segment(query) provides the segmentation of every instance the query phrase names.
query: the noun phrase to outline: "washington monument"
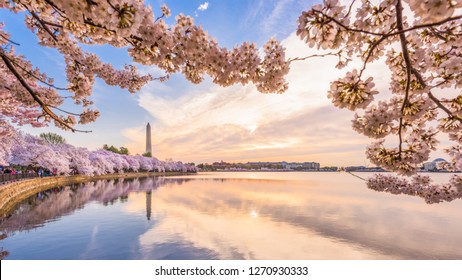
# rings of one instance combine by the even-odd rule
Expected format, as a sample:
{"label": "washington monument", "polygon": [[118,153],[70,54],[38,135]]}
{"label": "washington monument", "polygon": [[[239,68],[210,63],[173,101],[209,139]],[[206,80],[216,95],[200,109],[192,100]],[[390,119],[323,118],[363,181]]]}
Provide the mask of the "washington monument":
{"label": "washington monument", "polygon": [[148,123],[146,127],[146,153],[150,153],[152,156],[152,152],[151,135],[151,127],[149,123]]}

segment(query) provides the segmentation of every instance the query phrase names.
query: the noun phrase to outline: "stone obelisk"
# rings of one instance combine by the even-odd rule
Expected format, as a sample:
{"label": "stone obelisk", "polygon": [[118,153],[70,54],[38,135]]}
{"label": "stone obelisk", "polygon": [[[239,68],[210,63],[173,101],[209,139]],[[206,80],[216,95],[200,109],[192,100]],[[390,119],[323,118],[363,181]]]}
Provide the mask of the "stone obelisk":
{"label": "stone obelisk", "polygon": [[150,191],[146,192],[146,215],[148,222],[151,218],[151,206],[152,202],[151,201],[152,193],[153,192]]}
{"label": "stone obelisk", "polygon": [[146,127],[146,153],[150,153],[152,157],[152,152],[151,135],[151,127],[149,123],[148,123]]}

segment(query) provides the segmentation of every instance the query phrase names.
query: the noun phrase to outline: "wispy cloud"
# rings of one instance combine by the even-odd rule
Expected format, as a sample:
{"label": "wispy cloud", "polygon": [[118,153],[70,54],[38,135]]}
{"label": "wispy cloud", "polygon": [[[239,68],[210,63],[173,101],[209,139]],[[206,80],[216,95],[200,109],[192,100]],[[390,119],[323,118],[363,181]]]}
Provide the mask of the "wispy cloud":
{"label": "wispy cloud", "polygon": [[209,7],[209,2],[205,2],[201,4],[200,4],[196,10],[195,12],[195,16],[197,17],[199,16],[199,12],[203,12],[207,10]]}
{"label": "wispy cloud", "polygon": [[249,5],[248,10],[241,23],[240,27],[241,31],[248,30],[249,26],[253,28],[257,28],[264,38],[270,36],[274,36],[278,38],[283,38],[295,30],[297,23],[297,19],[301,11],[306,10],[312,5],[311,1],[289,0],[257,0],[259,1],[254,1]]}
{"label": "wispy cloud", "polygon": [[267,2],[267,0],[256,0],[249,3],[249,8],[248,6],[247,12],[240,25],[241,29],[246,28],[253,25],[255,20],[256,20],[262,11],[264,7],[265,2]]}
{"label": "wispy cloud", "polygon": [[209,3],[207,2],[202,3],[204,4],[199,5],[198,10],[203,11],[207,10],[209,5]]}
{"label": "wispy cloud", "polygon": [[273,30],[277,30],[275,27],[285,15],[286,12],[289,7],[293,5],[295,0],[280,0],[282,1],[277,1],[276,4],[270,14],[266,17],[264,21],[262,21],[263,29],[265,33],[270,33],[275,31]]}

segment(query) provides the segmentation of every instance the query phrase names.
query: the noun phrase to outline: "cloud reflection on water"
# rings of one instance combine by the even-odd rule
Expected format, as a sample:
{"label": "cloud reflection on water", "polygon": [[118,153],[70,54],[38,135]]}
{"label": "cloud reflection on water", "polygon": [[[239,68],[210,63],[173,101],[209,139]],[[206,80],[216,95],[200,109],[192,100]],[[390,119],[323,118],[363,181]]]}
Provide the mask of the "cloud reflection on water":
{"label": "cloud reflection on water", "polygon": [[[40,244],[40,233],[55,237],[62,246],[71,246],[73,252],[61,254],[62,258],[157,259],[461,259],[462,235],[462,201],[431,205],[426,204],[420,198],[379,193],[367,189],[361,180],[344,173],[211,173],[194,176],[170,178],[149,178],[130,180],[100,181],[72,187],[65,187],[58,191],[49,193],[47,198],[36,196],[25,201],[0,225],[3,233],[27,231],[24,236],[20,234],[6,239],[7,248],[13,248],[13,258],[20,258],[23,250],[29,250],[17,246],[22,238],[26,238],[32,244]],[[43,247],[37,245],[31,259],[43,255]],[[78,243],[69,245],[66,236],[77,238]],[[78,234],[86,234],[85,238]]]}
{"label": "cloud reflection on water", "polygon": [[[266,259],[397,259],[461,259],[462,253],[453,249],[462,247],[462,227],[459,213],[462,208],[460,202],[431,206],[416,198],[378,193],[368,190],[356,179],[345,174],[330,173],[330,179],[319,177],[319,173],[312,173],[307,177],[314,177],[314,182],[305,181],[239,180],[231,179],[219,181],[211,179],[190,181],[182,187],[160,188],[153,195],[153,212],[159,216],[158,224],[140,236],[139,241],[144,250],[143,257],[149,258],[150,249],[155,250],[156,246],[179,239],[196,247],[216,252],[217,258],[232,259],[236,252],[245,258]],[[259,214],[257,219],[251,215],[252,211]]]}

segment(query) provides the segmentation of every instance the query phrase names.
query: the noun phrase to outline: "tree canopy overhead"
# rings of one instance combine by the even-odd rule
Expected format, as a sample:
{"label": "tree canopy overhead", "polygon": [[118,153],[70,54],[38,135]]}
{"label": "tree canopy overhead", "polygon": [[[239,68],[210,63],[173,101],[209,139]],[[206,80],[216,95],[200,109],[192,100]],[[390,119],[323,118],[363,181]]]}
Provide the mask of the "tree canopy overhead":
{"label": "tree canopy overhead", "polygon": [[[444,0],[428,0],[424,1],[408,0],[387,0],[376,3],[372,1],[352,1],[344,6],[336,0],[329,0],[314,6],[300,16],[297,33],[309,46],[321,49],[339,50],[328,54],[339,57],[337,68],[347,67],[350,61],[356,58],[362,59],[362,66],[347,72],[346,76],[332,82],[328,95],[335,106],[357,112],[352,122],[353,129],[370,138],[377,139],[367,148],[366,155],[370,161],[388,170],[407,175],[415,174],[423,162],[429,160],[430,152],[436,149],[438,143],[437,135],[444,132],[455,144],[446,150],[452,159],[449,168],[462,170],[462,21],[461,11],[462,1]],[[417,177],[412,181],[378,176],[368,181],[370,187],[375,189],[423,196],[429,201],[451,200],[457,197],[462,197],[462,179],[456,175],[448,185],[434,186],[427,177]],[[383,58],[391,73],[391,78],[388,92],[379,92],[374,85],[374,77],[365,77],[365,71],[369,64]],[[380,99],[374,102],[374,97],[380,95]]]}
{"label": "tree canopy overhead", "polygon": [[[76,131],[75,123],[84,124],[95,121],[100,112],[92,107],[91,97],[96,76],[109,85],[115,85],[135,93],[145,84],[154,79],[165,81],[171,73],[181,72],[190,82],[197,83],[202,81],[205,73],[211,76],[215,83],[225,86],[240,83],[253,82],[261,92],[284,92],[288,86],[283,77],[288,73],[288,64],[284,55],[284,50],[276,40],[270,39],[264,48],[264,55],[262,59],[255,44],[245,43],[230,50],[221,47],[200,27],[195,25],[192,18],[181,14],[176,17],[176,24],[168,26],[162,18],[170,16],[170,11],[166,5],[161,7],[160,17],[155,18],[152,8],[140,0],[0,0],[0,7],[18,13],[26,13],[25,24],[37,37],[40,45],[53,48],[63,55],[66,66],[67,87],[60,87],[54,84],[54,79],[31,64],[28,58],[16,53],[14,46],[20,44],[4,29],[5,23],[0,24],[0,95],[9,105],[0,107],[3,116],[18,124],[30,124],[34,126],[42,126],[52,121],[61,128]],[[159,77],[139,74],[134,66],[128,65],[122,70],[115,70],[111,64],[102,62],[96,54],[81,50],[83,45],[106,44],[119,48],[126,47],[133,61],[140,64],[157,66],[165,72],[165,76]],[[58,107],[63,103],[63,92],[71,93],[74,103],[82,107],[82,113],[67,112]]]}
{"label": "tree canopy overhead", "polygon": [[[37,37],[41,46],[54,48],[64,56],[68,86],[61,88],[55,85],[52,78],[33,66],[27,58],[16,53],[14,47],[17,43],[0,24],[0,113],[0,135],[6,135],[12,131],[9,122],[42,126],[52,121],[59,127],[76,131],[74,125],[95,121],[99,113],[93,106],[91,98],[95,76],[107,83],[128,89],[132,94],[152,79],[166,80],[171,73],[181,72],[190,82],[199,83],[208,74],[216,84],[227,86],[237,83],[252,83],[263,93],[283,93],[288,87],[285,77],[291,63],[315,57],[336,56],[339,60],[336,68],[347,68],[347,75],[333,81],[327,94],[335,106],[357,112],[351,123],[354,130],[374,140],[366,152],[368,159],[379,166],[402,175],[413,175],[438,146],[437,134],[446,134],[453,144],[445,150],[451,158],[451,168],[462,170],[462,0],[420,0],[348,1],[344,4],[336,0],[326,0],[301,13],[298,22],[297,34],[311,47],[323,50],[318,54],[302,58],[286,59],[284,49],[278,41],[271,39],[263,46],[261,55],[255,44],[245,43],[230,50],[221,47],[200,27],[195,25],[191,17],[179,14],[174,25],[167,25],[163,18],[170,16],[170,11],[165,5],[160,8],[159,16],[155,17],[152,8],[140,0],[0,0],[0,7],[27,14],[25,24]],[[462,178],[456,175],[447,185],[435,185],[426,177],[417,177],[410,181],[379,176],[368,181],[369,187],[380,190],[419,195],[432,202],[462,197]],[[84,44],[106,44],[116,47],[127,47],[128,53],[135,63],[156,66],[166,72],[164,77],[156,77],[139,74],[134,66],[127,66],[122,70],[116,70],[109,64],[102,62],[96,55],[82,50]],[[379,92],[374,82],[375,76],[366,76],[369,63],[384,61],[392,73],[387,92]],[[64,98],[62,92],[70,92],[75,103],[82,106],[82,113],[63,112],[60,106]],[[350,62],[358,59],[362,61],[360,68],[351,67]]]}

